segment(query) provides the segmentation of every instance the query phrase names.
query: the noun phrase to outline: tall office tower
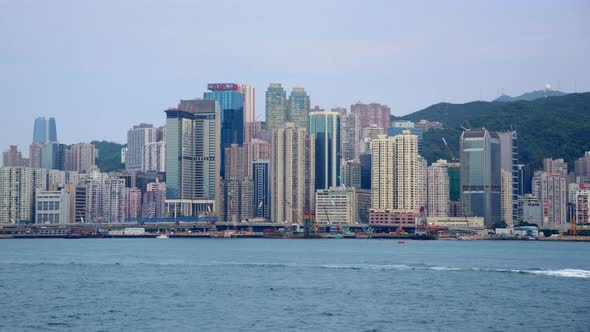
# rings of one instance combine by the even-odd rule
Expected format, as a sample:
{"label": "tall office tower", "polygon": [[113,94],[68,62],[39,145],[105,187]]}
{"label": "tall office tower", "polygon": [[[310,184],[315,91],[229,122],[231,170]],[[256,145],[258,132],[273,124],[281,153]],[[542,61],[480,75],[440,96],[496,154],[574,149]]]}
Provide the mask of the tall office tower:
{"label": "tall office tower", "polygon": [[16,145],[11,145],[7,151],[3,152],[3,167],[23,167],[23,161],[22,154],[18,149]]}
{"label": "tall office tower", "polygon": [[558,159],[547,158],[543,159],[544,172],[551,174],[561,175],[566,176],[568,171],[568,166],[566,162],[562,158]]}
{"label": "tall office tower", "polygon": [[305,128],[297,127],[292,123],[287,123],[284,127],[274,129],[272,133],[271,154],[270,164],[271,168],[271,220],[277,223],[303,221],[297,219],[302,217],[306,210],[312,210],[315,205],[315,135],[307,133]]}
{"label": "tall office tower", "polygon": [[220,111],[218,102],[211,100],[186,100],[181,102],[178,109],[170,109],[166,111],[167,116],[166,125],[167,129],[166,145],[166,198],[167,210],[173,215],[196,216],[215,210],[214,204],[216,193],[219,189],[220,159],[221,152],[220,143]]}
{"label": "tall office tower", "polygon": [[575,165],[574,172],[575,176],[588,177],[590,177],[590,151],[586,151],[583,157],[580,158],[575,161]]}
{"label": "tall office tower", "polygon": [[361,164],[359,161],[349,160],[347,161],[343,161],[341,169],[341,176],[342,184],[347,187],[354,187],[361,190],[362,175],[361,174]]}
{"label": "tall office tower", "polygon": [[371,163],[371,154],[369,153],[362,153],[361,155],[360,153],[361,175],[361,188],[370,190],[371,188],[371,172],[372,168]]}
{"label": "tall office tower", "polygon": [[35,196],[35,202],[36,206],[35,211],[35,223],[40,224],[65,224],[70,223],[70,193],[61,187],[59,190],[36,191]]}
{"label": "tall office tower", "polygon": [[208,84],[208,92],[204,93],[204,100],[215,100],[219,103],[221,111],[220,120],[220,129],[221,127],[220,140],[221,155],[220,164],[220,176],[225,179],[225,148],[229,148],[233,144],[237,144],[242,145],[244,141],[244,95],[240,91],[239,85],[231,83],[216,83],[212,84]]}
{"label": "tall office tower", "polygon": [[290,95],[288,100],[287,115],[287,122],[292,122],[297,126],[305,128],[309,131],[310,117],[309,118],[310,108],[310,99],[303,87],[294,87]]}
{"label": "tall office tower", "polygon": [[[512,211],[512,205],[513,201],[512,196],[512,177],[511,172],[502,169],[501,172],[502,187],[501,188],[501,221],[505,222],[508,225],[513,225],[515,218],[513,220]],[[517,208],[518,206],[518,200],[517,202]]]}
{"label": "tall office tower", "polygon": [[[512,130],[513,131],[497,132],[500,138],[501,160],[501,168],[507,172],[509,172],[511,181],[510,192],[507,197],[503,197],[502,201],[506,204],[510,203],[511,217],[508,219],[514,221],[518,216],[518,188],[519,176],[518,157],[517,134],[516,130]],[[503,186],[504,189],[504,180],[502,180]],[[508,220],[504,220],[506,221],[508,224]],[[508,183],[506,179],[506,184]]]}
{"label": "tall office tower", "polygon": [[127,205],[125,190],[125,181],[126,180],[114,177],[107,177],[102,184],[102,216],[105,223],[123,223],[125,220]]}
{"label": "tall office tower", "polygon": [[328,189],[333,186],[339,186],[339,181],[341,160],[340,143],[340,115],[336,112],[325,111],[321,112],[310,112],[310,133],[315,136],[315,185],[316,189]]}
{"label": "tall office tower", "polygon": [[136,187],[131,188],[125,188],[126,210],[126,218],[136,219],[141,217],[142,198],[142,194],[140,189]]}
{"label": "tall office tower", "polygon": [[475,130],[465,131],[461,134],[460,143],[461,162],[460,167],[461,195],[461,204],[466,216],[474,216],[483,217],[486,226],[492,226],[501,221],[501,174],[500,141],[499,137],[496,133],[492,133],[485,129],[473,129]]}
{"label": "tall office tower", "polygon": [[73,144],[70,149],[71,151],[71,161],[70,166],[68,170],[81,172],[85,172],[90,170],[96,168],[96,159],[98,155],[98,151],[93,144],[80,143],[78,144]]}
{"label": "tall office tower", "polygon": [[357,223],[358,209],[356,188],[352,187],[348,188],[338,187],[332,187],[329,189],[317,189],[315,202],[316,222],[319,224],[341,224],[339,225],[353,224]]}
{"label": "tall office tower", "polygon": [[128,131],[127,138],[127,153],[125,166],[127,171],[141,171],[143,164],[143,150],[145,145],[157,141],[157,128],[155,128],[150,124],[143,124],[134,126]]}
{"label": "tall office tower", "polygon": [[244,144],[248,144],[254,133],[251,132],[252,127],[249,124],[256,122],[255,101],[255,90],[254,86],[242,84],[239,91],[243,94],[243,98],[244,130]]}
{"label": "tall office tower", "polygon": [[253,161],[253,199],[254,217],[261,218],[270,219],[271,214],[270,179],[270,170],[269,161],[267,160],[258,159],[258,160]]}
{"label": "tall office tower", "polygon": [[427,162],[422,156],[418,156],[416,161],[417,169],[417,184],[416,193],[417,207],[418,209],[422,208],[426,209],[428,205],[428,180],[427,175],[428,173]]}
{"label": "tall office tower", "polygon": [[166,172],[166,140],[160,140],[160,141],[148,143],[144,145],[143,151],[142,166],[142,172]]}
{"label": "tall office tower", "polygon": [[461,205],[461,196],[460,167],[460,163],[456,162],[447,162],[446,164],[448,177],[449,181],[449,217],[463,217],[463,211]]}
{"label": "tall office tower", "polygon": [[361,137],[360,122],[360,118],[358,114],[354,113],[346,114],[344,108],[344,115],[341,113],[341,143],[342,159],[346,161],[349,160],[359,160],[360,156],[360,145]]}
{"label": "tall office tower", "polygon": [[55,118],[51,117],[48,119],[44,117],[40,117],[35,120],[33,138],[33,143],[57,142],[57,134]]}
{"label": "tall office tower", "polygon": [[360,147],[360,153],[371,153],[371,141],[380,135],[383,135],[384,131],[384,129],[376,126],[377,125],[372,125],[370,126],[362,129],[363,131],[362,141]]}
{"label": "tall office tower", "polygon": [[32,143],[29,147],[29,167],[34,168],[41,168],[42,164],[41,159],[42,144],[40,143]]}
{"label": "tall office tower", "polygon": [[286,92],[279,83],[270,83],[270,84],[266,92],[266,107],[265,111],[266,121],[266,128],[271,130],[285,125],[286,121]]}
{"label": "tall office tower", "polygon": [[518,173],[518,195],[521,196],[527,194],[532,194],[532,181],[534,174],[534,166],[532,162],[526,164],[521,164],[517,165]]}
{"label": "tall office tower", "polygon": [[446,160],[439,160],[427,168],[427,191],[428,197],[427,212],[429,217],[449,217],[449,180],[448,165]]}
{"label": "tall office tower", "polygon": [[418,151],[421,156],[422,154],[423,131],[422,128],[415,127],[414,122],[408,121],[394,121],[391,128],[386,128],[387,136],[393,136],[401,134],[404,130],[408,130],[414,135],[418,136]]}
{"label": "tall office tower", "polygon": [[566,176],[560,174],[543,172],[536,172],[533,181],[533,195],[539,198],[544,207],[544,219],[543,226],[558,226],[566,224],[567,212],[567,181]]}
{"label": "tall office tower", "polygon": [[417,189],[418,187],[418,166],[417,137],[408,131],[405,131],[400,135],[389,137],[382,135],[373,140],[372,147],[371,175],[372,209],[377,211],[394,210],[402,210],[414,212],[418,211]]}
{"label": "tall office tower", "polygon": [[365,104],[359,103],[351,105],[351,113],[359,114],[360,120],[360,124],[361,130],[368,127],[372,125],[383,129],[384,130],[391,127],[391,112],[388,106],[375,103]]}
{"label": "tall office tower", "polygon": [[236,144],[232,144],[231,146],[225,149],[225,176],[226,179],[241,179],[247,177],[249,177],[249,173],[247,173],[247,149]]}
{"label": "tall office tower", "polygon": [[41,167],[45,169],[65,170],[66,158],[66,145],[54,142],[50,142],[42,145],[41,152]]}

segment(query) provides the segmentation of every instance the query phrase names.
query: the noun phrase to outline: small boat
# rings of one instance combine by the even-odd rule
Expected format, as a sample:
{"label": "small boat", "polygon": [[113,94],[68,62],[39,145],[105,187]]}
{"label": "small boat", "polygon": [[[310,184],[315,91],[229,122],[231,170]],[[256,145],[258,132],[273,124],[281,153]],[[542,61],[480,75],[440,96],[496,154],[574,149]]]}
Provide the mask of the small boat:
{"label": "small boat", "polygon": [[169,239],[169,238],[168,234],[161,234],[157,236],[156,239]]}
{"label": "small boat", "polygon": [[405,244],[405,241],[398,241],[399,244]]}

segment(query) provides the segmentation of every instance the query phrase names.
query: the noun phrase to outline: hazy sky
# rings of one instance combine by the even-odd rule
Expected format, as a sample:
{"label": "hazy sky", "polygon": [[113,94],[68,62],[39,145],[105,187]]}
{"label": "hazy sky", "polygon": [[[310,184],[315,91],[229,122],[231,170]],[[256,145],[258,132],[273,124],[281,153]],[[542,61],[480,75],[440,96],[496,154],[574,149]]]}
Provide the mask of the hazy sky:
{"label": "hazy sky", "polygon": [[290,91],[293,86],[304,86],[313,104],[326,108],[349,105],[357,101],[386,103],[395,115],[407,114],[441,101],[460,103],[478,99],[492,100],[501,92],[513,95],[542,88],[546,82],[565,92],[590,91],[590,1],[399,1],[214,1],[22,1],[0,0],[0,149],[5,150],[9,144],[18,144],[25,152],[32,139],[34,117],[53,116],[57,119],[58,139],[66,144],[101,139],[125,142],[127,129],[137,123],[165,124],[164,109],[177,104],[178,100],[201,96],[208,82],[236,82],[252,84],[257,88],[257,113],[264,113],[264,92],[270,82],[280,82]]}

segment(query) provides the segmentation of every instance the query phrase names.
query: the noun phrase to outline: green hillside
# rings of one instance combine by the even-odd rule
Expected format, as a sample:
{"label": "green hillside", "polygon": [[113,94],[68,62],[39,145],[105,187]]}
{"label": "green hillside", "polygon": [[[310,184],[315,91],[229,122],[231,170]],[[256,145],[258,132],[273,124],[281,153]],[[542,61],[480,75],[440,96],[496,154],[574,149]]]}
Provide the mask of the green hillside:
{"label": "green hillside", "polygon": [[549,97],[554,96],[562,96],[567,94],[565,93],[554,90],[539,90],[526,93],[519,96],[513,97],[507,95],[503,95],[494,100],[495,101],[512,102],[522,100],[529,100],[529,101],[541,98]]}
{"label": "green hillside", "polygon": [[97,161],[97,165],[100,170],[104,172],[118,171],[122,171],[124,168],[124,164],[121,163],[121,149],[124,145],[112,142],[104,141],[91,141],[99,151]]}
{"label": "green hillside", "polygon": [[542,98],[530,101],[523,100],[514,102],[473,102],[462,104],[439,103],[417,112],[401,117],[401,119],[415,121],[423,119],[442,122],[446,128],[442,130],[432,130],[424,133],[424,156],[430,163],[439,158],[451,159],[441,140],[444,136],[458,158],[459,138],[462,130],[460,126],[466,126],[464,120],[467,119],[473,127],[484,127],[494,131],[509,130],[511,126],[517,129],[518,135],[519,157],[521,163],[533,162],[538,169],[542,163],[544,157],[563,158],[572,166],[574,160],[582,156],[584,152],[590,150],[590,93],[577,93],[561,96]]}

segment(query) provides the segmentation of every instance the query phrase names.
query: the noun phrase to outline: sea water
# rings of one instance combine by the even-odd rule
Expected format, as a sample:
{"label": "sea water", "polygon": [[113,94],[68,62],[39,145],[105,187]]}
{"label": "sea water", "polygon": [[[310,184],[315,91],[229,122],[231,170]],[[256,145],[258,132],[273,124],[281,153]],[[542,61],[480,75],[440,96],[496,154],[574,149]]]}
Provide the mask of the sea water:
{"label": "sea water", "polygon": [[526,241],[407,241],[403,243],[389,240],[172,239],[167,240],[145,239],[25,239],[0,240],[0,331],[38,330],[49,331],[176,331],[199,330],[226,331],[389,331],[393,330],[410,331],[590,331],[590,243],[577,243]]}

